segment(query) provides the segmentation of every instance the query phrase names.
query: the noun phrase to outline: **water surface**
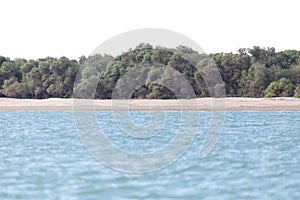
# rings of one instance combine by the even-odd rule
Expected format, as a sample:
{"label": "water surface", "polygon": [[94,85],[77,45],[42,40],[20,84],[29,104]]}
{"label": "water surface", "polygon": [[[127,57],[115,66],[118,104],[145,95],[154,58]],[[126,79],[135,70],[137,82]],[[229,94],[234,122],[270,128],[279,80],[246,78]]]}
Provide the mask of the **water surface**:
{"label": "water surface", "polygon": [[[124,173],[116,171],[104,166],[91,156],[81,143],[76,131],[72,112],[52,111],[0,111],[0,199],[300,199],[300,112],[227,112],[225,126],[217,144],[211,153],[203,159],[198,158],[199,151],[208,126],[209,112],[198,112],[202,126],[193,144],[179,160],[168,167],[151,173],[137,174]],[[113,115],[109,112],[98,112],[99,123],[106,130],[108,138],[123,149],[136,152],[149,152],[164,148],[175,134],[180,122],[180,112],[168,112],[165,127],[160,133],[150,140],[137,140],[123,134],[113,122]],[[136,112],[130,113],[134,121],[142,126],[149,122],[149,117],[146,112]]]}

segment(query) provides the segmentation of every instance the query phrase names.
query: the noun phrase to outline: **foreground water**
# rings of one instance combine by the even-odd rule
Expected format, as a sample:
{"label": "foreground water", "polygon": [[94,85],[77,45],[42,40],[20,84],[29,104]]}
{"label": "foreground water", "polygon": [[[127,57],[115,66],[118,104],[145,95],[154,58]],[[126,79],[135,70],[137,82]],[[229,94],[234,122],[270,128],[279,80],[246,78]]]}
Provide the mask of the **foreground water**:
{"label": "foreground water", "polygon": [[[72,112],[40,111],[0,111],[0,199],[300,199],[300,112],[228,112],[222,134],[212,152],[202,160],[198,158],[199,150],[208,127],[209,112],[198,112],[203,126],[202,126],[193,144],[179,160],[168,167],[151,173],[133,174],[119,172],[104,166],[91,156],[83,146],[77,134]],[[97,117],[108,133],[107,137],[122,148],[138,152],[154,151],[167,143],[174,135],[175,130],[179,122],[180,112],[168,112],[165,128],[156,139],[146,141],[140,140],[130,142],[113,123],[113,115],[109,112],[98,112]],[[145,124],[150,119],[146,112],[131,112],[130,114],[137,123]]]}

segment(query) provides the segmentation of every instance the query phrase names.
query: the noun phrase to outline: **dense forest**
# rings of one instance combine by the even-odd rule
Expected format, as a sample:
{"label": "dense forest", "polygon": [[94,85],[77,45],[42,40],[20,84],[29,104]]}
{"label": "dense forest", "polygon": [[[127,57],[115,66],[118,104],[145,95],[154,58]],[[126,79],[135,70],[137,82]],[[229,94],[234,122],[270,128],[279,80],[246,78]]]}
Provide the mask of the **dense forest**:
{"label": "dense forest", "polygon": [[[147,64],[150,68],[150,72],[138,78],[143,79],[144,83],[141,87],[137,88],[128,98],[157,98],[161,99],[180,98],[169,89],[161,84],[163,80],[159,80],[162,74],[169,73],[156,66],[161,65],[168,66],[182,74],[192,87],[197,97],[207,97],[211,96],[202,75],[210,71],[212,65],[217,67],[225,84],[226,95],[230,97],[300,97],[300,51],[294,50],[288,50],[276,52],[274,48],[265,48],[257,47],[240,49],[235,53],[225,53],[203,54],[197,52],[185,46],[180,46],[175,49],[170,49],[157,47],[153,47],[148,44],[140,44],[136,48],[115,57],[108,55],[101,55],[97,54],[89,57],[82,56],[77,60],[71,60],[65,57],[57,58],[50,57],[34,60],[16,59],[12,60],[6,57],[0,56],[0,96],[4,97],[21,98],[31,98],[38,99],[58,97],[59,98],[68,98],[72,97],[75,80],[80,68],[81,69],[79,74],[84,80],[75,85],[76,90],[84,93],[90,81],[96,81],[98,85],[95,92],[95,98],[104,99],[112,98],[112,92],[119,78],[131,69],[137,68]],[[189,62],[182,56],[182,52],[189,56]],[[176,79],[176,76],[168,75],[168,79]],[[201,66],[200,70],[194,66]],[[101,76],[98,75],[100,70]]]}

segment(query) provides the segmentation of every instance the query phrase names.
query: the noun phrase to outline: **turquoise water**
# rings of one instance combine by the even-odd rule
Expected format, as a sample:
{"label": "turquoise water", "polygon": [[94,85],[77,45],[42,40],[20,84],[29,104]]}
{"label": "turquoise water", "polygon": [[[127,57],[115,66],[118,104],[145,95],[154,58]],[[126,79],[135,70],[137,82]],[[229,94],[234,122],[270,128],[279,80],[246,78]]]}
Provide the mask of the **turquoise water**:
{"label": "turquoise water", "polygon": [[[193,144],[180,159],[168,167],[154,172],[138,174],[122,173],[104,166],[91,156],[81,143],[76,131],[72,112],[42,111],[0,111],[0,199],[223,199],[300,199],[300,112],[227,112],[224,129],[213,151],[206,158],[198,159],[199,150],[207,129],[210,114],[206,112],[199,112],[199,116],[203,125]],[[180,112],[168,112],[164,130],[152,140],[131,140],[126,136],[122,136],[121,132],[113,122],[113,115],[109,112],[97,112],[99,122],[108,133],[107,137],[116,144],[129,151],[143,152],[154,151],[164,147],[173,136],[180,118]],[[136,122],[142,125],[148,124],[149,116],[144,112],[131,112],[130,114]]]}

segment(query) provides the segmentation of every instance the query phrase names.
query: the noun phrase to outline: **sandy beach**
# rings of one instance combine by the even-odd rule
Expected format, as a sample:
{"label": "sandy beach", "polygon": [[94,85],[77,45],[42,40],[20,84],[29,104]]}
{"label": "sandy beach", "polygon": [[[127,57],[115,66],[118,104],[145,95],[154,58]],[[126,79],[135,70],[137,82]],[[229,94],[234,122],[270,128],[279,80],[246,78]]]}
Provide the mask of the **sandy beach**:
{"label": "sandy beach", "polygon": [[37,100],[27,99],[0,98],[0,110],[73,110],[73,108],[79,110],[91,109],[100,110],[215,110],[283,110],[300,111],[300,98],[293,98],[281,97],[279,98],[225,98],[221,99],[205,98],[185,100],[145,100],[147,99],[139,100],[85,100],[63,99],[56,98]]}

